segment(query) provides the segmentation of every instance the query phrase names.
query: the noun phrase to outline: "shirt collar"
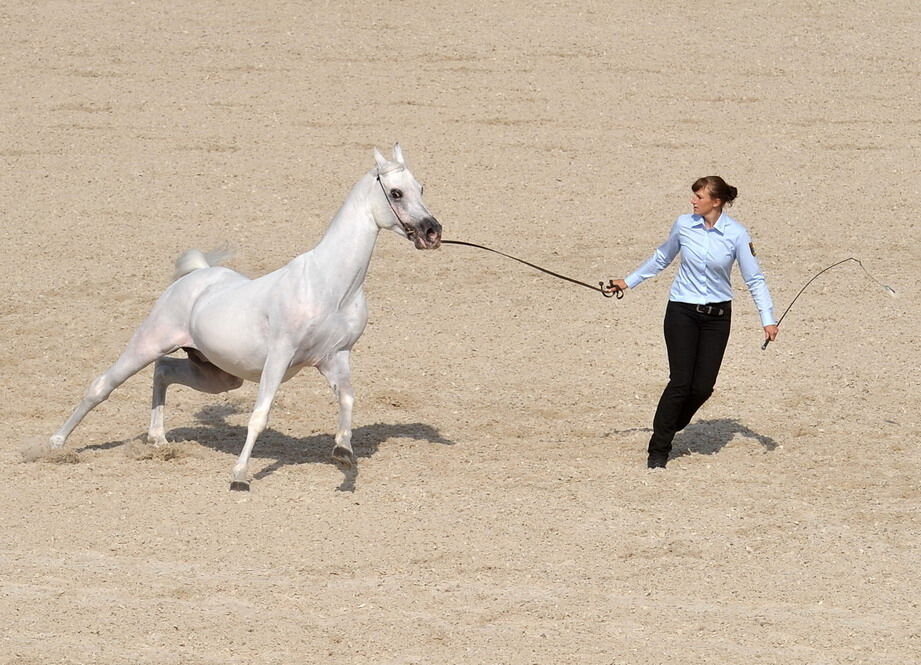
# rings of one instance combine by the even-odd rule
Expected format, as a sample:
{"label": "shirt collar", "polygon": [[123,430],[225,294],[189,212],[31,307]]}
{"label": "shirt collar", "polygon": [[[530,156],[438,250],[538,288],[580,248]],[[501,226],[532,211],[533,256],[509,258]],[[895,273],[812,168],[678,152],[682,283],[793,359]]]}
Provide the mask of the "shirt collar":
{"label": "shirt collar", "polygon": [[[712,229],[725,236],[726,227],[731,223],[731,218],[723,211]],[[695,214],[691,214],[694,221],[693,227],[705,228],[705,220],[703,216]]]}

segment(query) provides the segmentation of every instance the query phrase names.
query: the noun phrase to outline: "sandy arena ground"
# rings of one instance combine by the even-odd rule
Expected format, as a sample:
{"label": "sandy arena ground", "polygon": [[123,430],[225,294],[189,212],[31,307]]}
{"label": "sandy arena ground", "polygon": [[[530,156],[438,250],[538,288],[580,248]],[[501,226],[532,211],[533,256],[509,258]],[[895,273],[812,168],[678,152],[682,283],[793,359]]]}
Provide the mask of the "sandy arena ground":
{"label": "sandy arena ground", "polygon": [[[694,9],[678,2],[277,3],[12,2],[0,7],[0,152],[3,217],[0,226],[0,424],[0,664],[204,664],[796,664],[921,662],[921,491],[919,487],[919,258],[921,14],[916,0],[754,3],[731,0]],[[758,316],[737,272],[734,329],[716,393],[677,442],[665,473],[644,468],[651,416],[668,372],[660,325],[674,268],[616,302],[497,257],[458,246],[422,253],[394,234],[381,234],[366,285],[372,319],[353,356],[357,478],[329,461],[337,410],[324,380],[311,369],[285,384],[252,461],[252,493],[229,493],[230,470],[241,447],[256,386],[213,397],[173,387],[167,409],[168,447],[152,450],[142,443],[149,417],[151,367],[132,378],[79,426],[62,454],[28,461],[22,452],[60,426],[92,378],[113,361],[172,275],[172,262],[187,247],[233,246],[231,267],[256,277],[311,248],[353,183],[398,139],[447,238],[484,243],[589,282],[625,275],[649,255],[687,204],[692,180],[718,172],[742,192],[732,213],[750,228],[779,313],[815,271],[852,255],[899,293],[892,300],[851,262],[822,275],[789,312],[778,341],[762,353]]]}

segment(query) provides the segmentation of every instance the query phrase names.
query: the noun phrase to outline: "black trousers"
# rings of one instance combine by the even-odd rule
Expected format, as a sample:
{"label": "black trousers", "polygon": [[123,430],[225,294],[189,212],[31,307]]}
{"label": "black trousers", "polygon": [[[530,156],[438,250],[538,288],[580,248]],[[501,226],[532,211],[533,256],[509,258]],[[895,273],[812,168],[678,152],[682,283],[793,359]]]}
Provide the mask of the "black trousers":
{"label": "black trousers", "polygon": [[648,451],[651,456],[668,457],[675,434],[686,427],[696,412],[711,395],[717,378],[730,333],[731,317],[731,302],[713,303],[709,314],[705,306],[669,301],[664,320],[664,332],[669,363],[670,379],[660,398],[653,422],[653,433],[649,443]]}

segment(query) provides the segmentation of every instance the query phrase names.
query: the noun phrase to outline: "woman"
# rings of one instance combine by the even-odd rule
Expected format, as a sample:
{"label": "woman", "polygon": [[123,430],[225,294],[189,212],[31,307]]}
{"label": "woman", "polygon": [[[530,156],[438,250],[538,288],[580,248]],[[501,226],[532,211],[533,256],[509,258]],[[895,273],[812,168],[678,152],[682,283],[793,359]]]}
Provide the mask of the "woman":
{"label": "woman", "polygon": [[687,426],[694,414],[712,393],[730,332],[732,290],[729,276],[734,261],[738,261],[741,273],[759,311],[765,338],[774,341],[778,333],[772,302],[747,230],[722,210],[736,199],[738,191],[718,176],[709,176],[696,180],[691,187],[693,213],[679,216],[665,241],[644,264],[624,279],[614,280],[613,284],[623,290],[634,288],[643,281],[656,275],[669,265],[677,254],[681,253],[680,267],[671,288],[664,321],[664,330],[671,377],[660,398],[653,422],[653,433],[649,443],[647,467],[665,469],[675,433]]}

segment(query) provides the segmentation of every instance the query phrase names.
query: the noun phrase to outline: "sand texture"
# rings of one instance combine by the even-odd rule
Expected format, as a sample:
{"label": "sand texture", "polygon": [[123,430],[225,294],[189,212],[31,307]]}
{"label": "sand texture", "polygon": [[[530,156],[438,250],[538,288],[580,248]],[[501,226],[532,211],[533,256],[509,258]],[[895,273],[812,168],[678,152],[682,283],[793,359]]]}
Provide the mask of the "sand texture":
{"label": "sand texture", "polygon": [[[921,136],[921,11],[916,0],[758,3],[486,2],[428,3],[64,2],[11,0],[0,7],[0,284],[0,464],[0,663],[140,665],[295,664],[491,665],[904,664],[921,662],[921,521],[919,391]],[[666,472],[644,469],[654,406],[668,376],[661,322],[675,266],[616,301],[494,255],[452,245],[424,253],[390,232],[380,235],[365,286],[371,322],[354,351],[356,476],[330,461],[338,408],[324,379],[310,368],[284,385],[252,458],[252,492],[228,492],[231,468],[242,446],[257,386],[213,396],[174,386],[167,404],[167,447],[147,447],[152,368],[140,371],[86,418],[60,453],[41,450],[94,378],[114,360],[172,277],[173,262],[186,248],[232,247],[231,267],[251,276],[266,274],[313,247],[354,183],[398,140],[447,238],[485,244],[589,282],[624,276],[650,255],[688,204],[691,181],[715,172],[741,190],[732,214],[749,228],[779,314],[817,270],[852,255],[899,295],[891,299],[851,261],[821,276],[800,298],[766,352],[755,307],[736,270],[733,330],[715,394],[677,441]]]}

